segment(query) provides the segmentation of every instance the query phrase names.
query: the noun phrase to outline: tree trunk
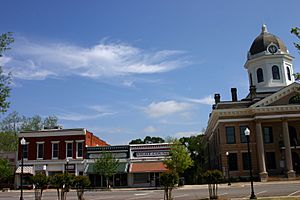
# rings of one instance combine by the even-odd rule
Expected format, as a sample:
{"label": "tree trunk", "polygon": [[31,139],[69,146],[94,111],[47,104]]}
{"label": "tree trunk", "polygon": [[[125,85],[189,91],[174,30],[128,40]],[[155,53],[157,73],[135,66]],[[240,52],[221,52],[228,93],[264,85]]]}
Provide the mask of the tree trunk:
{"label": "tree trunk", "polygon": [[106,183],[108,190],[110,187],[109,182],[109,178],[110,177],[106,176]]}
{"label": "tree trunk", "polygon": [[57,188],[57,192],[58,200],[60,200],[60,195],[59,188]]}

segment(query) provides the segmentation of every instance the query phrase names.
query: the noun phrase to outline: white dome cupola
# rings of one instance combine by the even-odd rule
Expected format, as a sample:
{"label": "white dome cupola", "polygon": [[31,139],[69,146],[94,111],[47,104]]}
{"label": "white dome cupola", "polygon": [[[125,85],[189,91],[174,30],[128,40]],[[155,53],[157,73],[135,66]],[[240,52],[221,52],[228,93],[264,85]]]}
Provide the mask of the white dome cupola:
{"label": "white dome cupola", "polygon": [[267,31],[266,25],[263,25],[260,35],[256,37],[252,44],[248,53],[247,60],[244,66],[248,70],[249,82],[250,86],[255,86],[257,92],[274,92],[294,82],[293,69],[292,63],[293,57],[289,53],[285,45],[279,38],[272,34]]}

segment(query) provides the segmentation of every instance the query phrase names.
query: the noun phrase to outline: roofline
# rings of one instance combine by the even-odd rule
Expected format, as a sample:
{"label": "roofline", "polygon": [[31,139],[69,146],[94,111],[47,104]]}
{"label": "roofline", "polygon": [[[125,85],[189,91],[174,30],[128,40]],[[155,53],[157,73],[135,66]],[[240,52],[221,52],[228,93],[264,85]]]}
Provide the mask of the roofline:
{"label": "roofline", "polygon": [[[49,129],[34,131],[24,131],[19,133],[18,136],[19,138],[24,137],[43,137],[56,136],[60,136],[77,135],[86,135],[87,130],[84,128],[75,128],[73,129]],[[64,132],[64,134],[63,135],[60,133]]]}

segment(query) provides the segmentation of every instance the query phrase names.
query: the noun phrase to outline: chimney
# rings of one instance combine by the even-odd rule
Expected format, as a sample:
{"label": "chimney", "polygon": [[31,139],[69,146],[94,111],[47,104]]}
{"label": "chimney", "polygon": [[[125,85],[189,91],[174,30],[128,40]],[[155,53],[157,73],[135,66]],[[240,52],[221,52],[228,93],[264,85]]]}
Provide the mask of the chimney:
{"label": "chimney", "polygon": [[215,104],[218,104],[220,101],[220,97],[221,99],[220,94],[215,94],[214,96]]}
{"label": "chimney", "polygon": [[232,101],[235,102],[238,100],[237,95],[237,89],[235,88],[231,88]]}
{"label": "chimney", "polygon": [[249,91],[250,89],[250,98],[253,99],[256,97],[256,86],[255,85],[251,85]]}

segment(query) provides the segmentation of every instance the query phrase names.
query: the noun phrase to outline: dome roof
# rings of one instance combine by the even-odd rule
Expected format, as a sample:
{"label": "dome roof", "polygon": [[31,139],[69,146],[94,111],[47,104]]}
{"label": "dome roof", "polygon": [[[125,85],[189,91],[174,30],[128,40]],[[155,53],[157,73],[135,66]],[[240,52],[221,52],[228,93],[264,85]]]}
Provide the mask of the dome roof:
{"label": "dome roof", "polygon": [[267,31],[266,25],[263,25],[262,27],[262,31],[260,35],[256,37],[251,46],[250,51],[249,51],[251,55],[257,54],[265,51],[270,44],[272,43],[276,45],[281,51],[282,52],[288,53],[287,49],[284,43],[276,36],[268,32]]}

